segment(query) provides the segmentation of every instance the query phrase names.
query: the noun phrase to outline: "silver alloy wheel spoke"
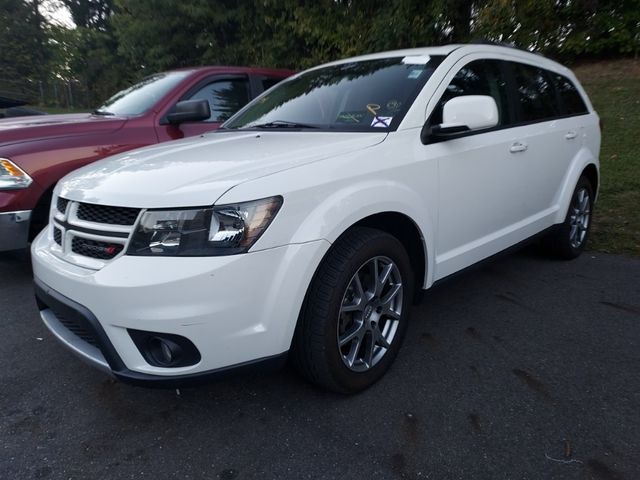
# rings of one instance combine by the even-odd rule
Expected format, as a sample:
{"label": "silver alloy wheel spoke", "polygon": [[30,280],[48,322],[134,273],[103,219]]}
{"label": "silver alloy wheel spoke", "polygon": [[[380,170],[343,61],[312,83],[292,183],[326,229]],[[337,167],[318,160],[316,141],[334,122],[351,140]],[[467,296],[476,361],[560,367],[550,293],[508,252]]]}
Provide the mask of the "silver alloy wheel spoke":
{"label": "silver alloy wheel spoke", "polygon": [[389,291],[384,297],[380,299],[380,305],[385,306],[389,305],[400,291],[402,290],[402,285],[400,284],[394,284]]}
{"label": "silver alloy wheel spoke", "polygon": [[365,349],[366,347],[364,362],[367,368],[371,368],[373,366],[374,350],[375,352],[376,340],[371,332],[365,339]]}
{"label": "silver alloy wheel spoke", "polygon": [[377,330],[376,331],[376,342],[380,345],[385,348],[389,348],[390,346],[389,342],[387,340],[379,329]]}
{"label": "silver alloy wheel spoke", "polygon": [[402,297],[403,287],[399,269],[390,258],[378,255],[364,263],[353,276],[344,294],[339,316],[337,339],[338,347],[344,364],[352,370],[359,372],[367,371],[379,362],[391,346],[396,334],[402,311]]}
{"label": "silver alloy wheel spoke", "polygon": [[388,280],[394,266],[395,265],[390,263],[384,267],[378,278],[376,285],[376,289],[375,294],[376,296],[380,296]]}
{"label": "silver alloy wheel spoke", "polygon": [[383,313],[387,316],[393,319],[399,319],[401,315],[400,313],[395,311],[390,308],[385,309],[387,310],[383,310]]}
{"label": "silver alloy wheel spoke", "polygon": [[357,338],[359,338],[362,336],[364,328],[363,329],[363,324],[358,325],[348,333],[340,337],[339,342],[339,346],[343,346],[347,344]]}
{"label": "silver alloy wheel spoke", "polygon": [[348,366],[352,367],[354,364],[361,347],[362,342],[362,338],[356,337],[352,343],[349,352],[347,356],[342,358],[345,359],[346,357],[346,362]]}

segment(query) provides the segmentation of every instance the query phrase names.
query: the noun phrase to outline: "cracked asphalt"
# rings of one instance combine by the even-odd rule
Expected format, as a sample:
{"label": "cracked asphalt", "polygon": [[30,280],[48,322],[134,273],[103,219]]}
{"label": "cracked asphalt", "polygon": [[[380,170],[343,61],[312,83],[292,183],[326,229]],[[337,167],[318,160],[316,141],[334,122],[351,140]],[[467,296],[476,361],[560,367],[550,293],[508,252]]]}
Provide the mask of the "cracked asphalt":
{"label": "cracked asphalt", "polygon": [[57,344],[40,321],[33,297],[30,266],[25,255],[0,253],[0,479],[302,479],[630,479],[640,479],[640,260],[589,252],[573,262],[550,261],[528,249],[484,264],[428,292],[414,309],[408,335],[396,363],[383,380],[362,394],[347,397],[326,393],[307,384],[289,368],[270,375],[247,376],[177,392],[127,386],[89,368]]}

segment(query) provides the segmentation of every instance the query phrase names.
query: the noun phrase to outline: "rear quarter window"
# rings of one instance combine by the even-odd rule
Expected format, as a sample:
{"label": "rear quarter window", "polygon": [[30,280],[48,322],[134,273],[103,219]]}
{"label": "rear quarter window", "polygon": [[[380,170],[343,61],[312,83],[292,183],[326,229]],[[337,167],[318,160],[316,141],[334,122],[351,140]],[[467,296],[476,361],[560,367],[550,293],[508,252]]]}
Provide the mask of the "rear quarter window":
{"label": "rear quarter window", "polygon": [[553,74],[556,89],[561,98],[564,109],[564,114],[569,115],[579,115],[588,113],[588,108],[574,84],[567,78],[559,74]]}

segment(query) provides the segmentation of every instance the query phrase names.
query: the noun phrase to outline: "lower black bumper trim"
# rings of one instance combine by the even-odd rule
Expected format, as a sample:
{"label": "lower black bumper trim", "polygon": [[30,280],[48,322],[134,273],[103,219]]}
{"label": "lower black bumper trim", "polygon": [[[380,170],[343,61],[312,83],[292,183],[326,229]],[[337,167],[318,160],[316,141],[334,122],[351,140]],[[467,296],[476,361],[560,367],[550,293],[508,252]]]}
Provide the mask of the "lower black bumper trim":
{"label": "lower black bumper trim", "polygon": [[154,388],[165,388],[170,389],[184,387],[196,386],[226,379],[238,376],[256,373],[266,373],[276,371],[282,368],[286,363],[288,352],[222,368],[193,374],[169,376],[153,375],[136,372],[126,369],[120,372],[114,371],[114,376],[123,382],[128,384]]}

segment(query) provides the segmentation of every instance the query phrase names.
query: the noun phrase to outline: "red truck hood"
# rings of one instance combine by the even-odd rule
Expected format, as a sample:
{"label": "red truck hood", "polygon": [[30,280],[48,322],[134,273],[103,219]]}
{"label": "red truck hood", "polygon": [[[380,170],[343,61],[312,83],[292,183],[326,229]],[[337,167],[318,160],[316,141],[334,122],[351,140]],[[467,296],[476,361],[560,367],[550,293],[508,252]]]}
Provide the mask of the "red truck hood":
{"label": "red truck hood", "polygon": [[123,117],[107,116],[98,116],[86,113],[78,114],[42,115],[10,118],[0,120],[0,145],[6,145],[31,140],[54,137],[90,134],[98,132],[106,133],[117,130],[123,126],[127,119]]}

